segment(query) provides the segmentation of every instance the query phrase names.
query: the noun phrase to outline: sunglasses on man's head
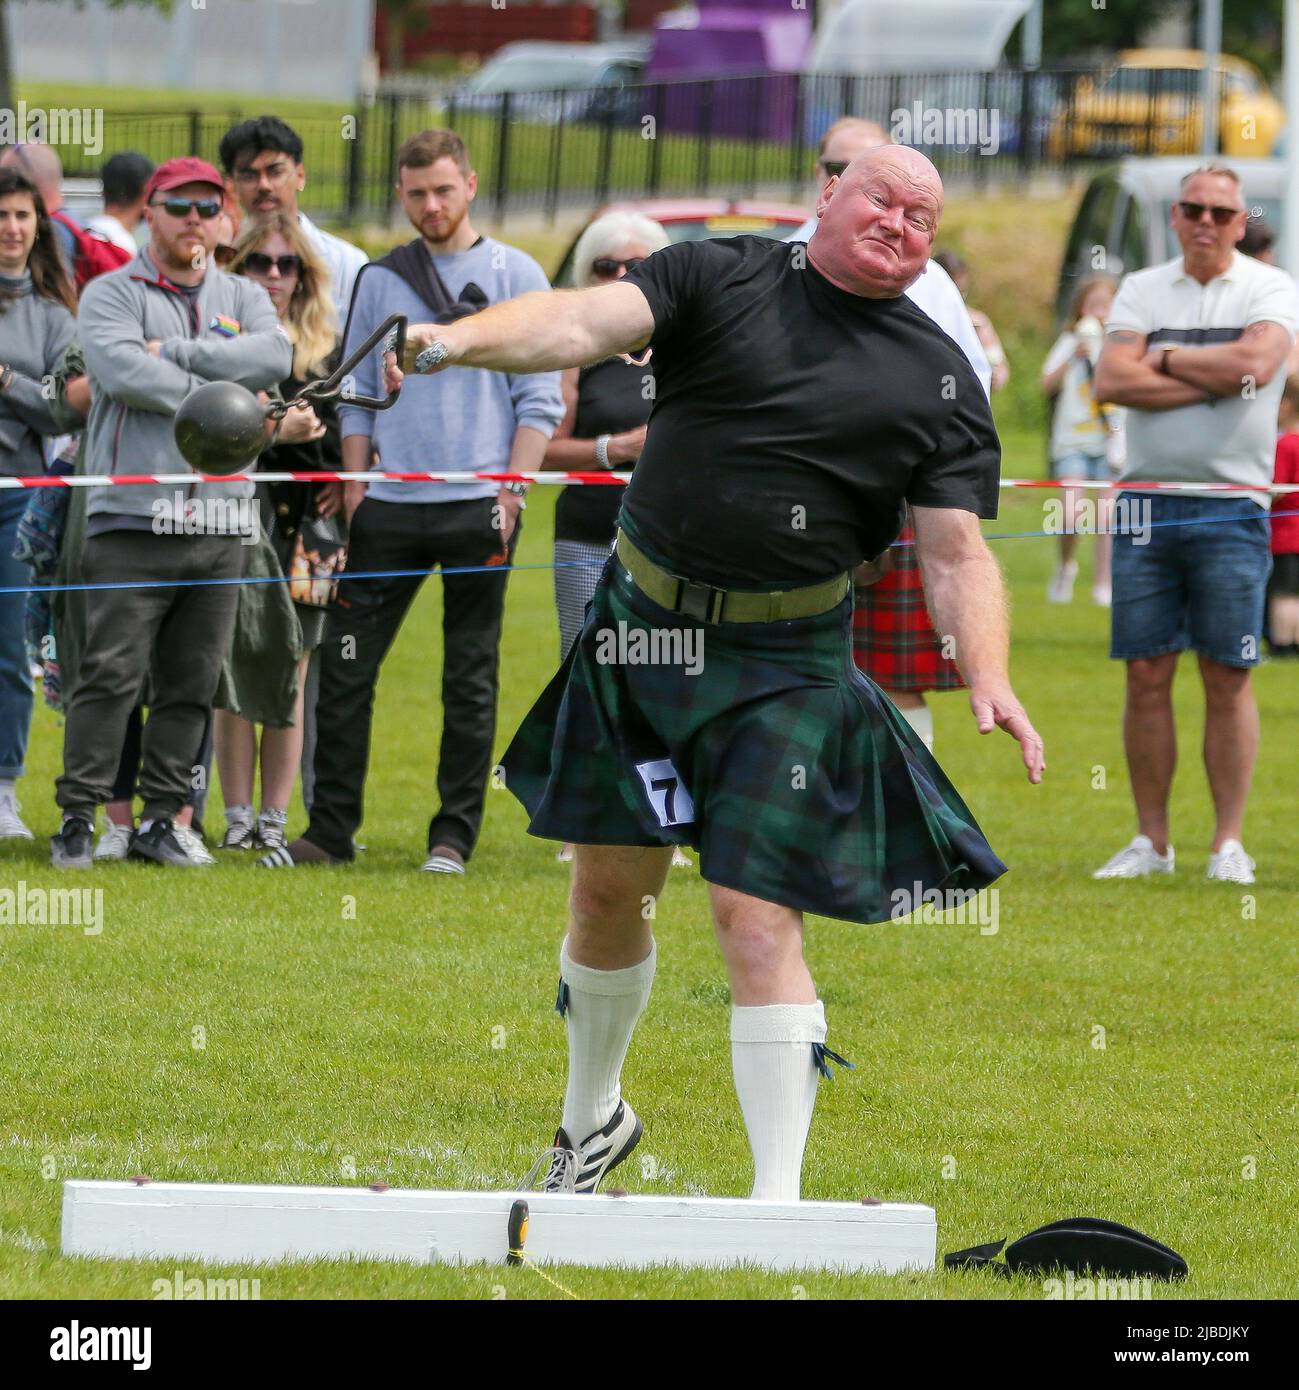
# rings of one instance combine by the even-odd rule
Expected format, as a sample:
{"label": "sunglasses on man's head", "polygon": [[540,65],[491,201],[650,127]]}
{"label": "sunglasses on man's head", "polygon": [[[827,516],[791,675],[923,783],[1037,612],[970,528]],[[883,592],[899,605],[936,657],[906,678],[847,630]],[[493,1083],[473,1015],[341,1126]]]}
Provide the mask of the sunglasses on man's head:
{"label": "sunglasses on man's head", "polygon": [[247,270],[256,275],[268,275],[273,265],[281,276],[297,275],[301,269],[301,259],[298,255],[290,254],[273,257],[263,252],[251,252],[244,258],[244,265]]}
{"label": "sunglasses on man's head", "polygon": [[210,220],[220,213],[222,206],[221,199],[201,199],[167,198],[153,205],[160,206],[171,216],[177,218],[186,218],[192,209],[197,210],[199,217],[204,220]]}
{"label": "sunglasses on man's head", "polygon": [[827,161],[821,158],[820,164],[828,176],[833,177],[841,176],[848,166],[848,161]]}
{"label": "sunglasses on man's head", "polygon": [[1184,217],[1191,222],[1200,222],[1206,211],[1210,213],[1214,224],[1221,227],[1226,226],[1244,210],[1221,206],[1211,206],[1189,201],[1179,201],[1177,205]]}
{"label": "sunglasses on man's head", "polygon": [[620,269],[631,270],[643,263],[646,257],[633,257],[622,260],[606,257],[594,259],[592,266],[593,273],[599,278],[611,279],[616,277]]}

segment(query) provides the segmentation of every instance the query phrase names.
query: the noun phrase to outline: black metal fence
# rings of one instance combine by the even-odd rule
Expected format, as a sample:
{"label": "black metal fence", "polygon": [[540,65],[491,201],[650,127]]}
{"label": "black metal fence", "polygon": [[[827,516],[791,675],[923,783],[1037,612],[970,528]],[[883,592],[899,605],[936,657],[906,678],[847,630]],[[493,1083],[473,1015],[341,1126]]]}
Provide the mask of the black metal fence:
{"label": "black metal fence", "polygon": [[[806,198],[819,138],[834,119],[851,114],[879,121],[898,141],[920,147],[950,180],[1022,176],[1122,154],[1186,154],[1200,149],[1199,74],[1192,70],[1058,68],[856,76],[770,74],[650,83],[612,88],[496,94],[449,91],[431,98],[399,93],[333,116],[294,121],[306,148],[307,208],[334,219],[386,219],[391,212],[396,150],[405,137],[429,126],[449,126],[465,137],[480,177],[480,195],[494,213],[587,206],[613,198],[708,195]],[[105,112],[103,150],[92,159],[82,147],[62,150],[69,175],[91,174],[114,149],[138,149],[156,160],[185,152],[215,160],[219,138],[239,116],[195,111],[176,115]],[[1270,136],[1264,130],[1251,153],[1270,154]]]}

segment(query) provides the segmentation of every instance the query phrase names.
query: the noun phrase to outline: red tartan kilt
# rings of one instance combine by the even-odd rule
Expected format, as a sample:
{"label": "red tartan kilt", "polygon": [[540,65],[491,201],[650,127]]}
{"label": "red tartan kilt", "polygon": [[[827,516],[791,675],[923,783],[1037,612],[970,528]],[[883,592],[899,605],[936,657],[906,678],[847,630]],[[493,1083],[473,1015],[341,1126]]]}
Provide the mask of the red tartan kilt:
{"label": "red tartan kilt", "polygon": [[[893,548],[894,568],[874,585],[856,587],[853,621],[853,648],[855,665],[883,689],[913,692],[963,688],[964,683],[954,662],[942,655],[938,636],[929,618],[914,543]],[[914,541],[913,531],[907,526],[899,536],[899,541]]]}

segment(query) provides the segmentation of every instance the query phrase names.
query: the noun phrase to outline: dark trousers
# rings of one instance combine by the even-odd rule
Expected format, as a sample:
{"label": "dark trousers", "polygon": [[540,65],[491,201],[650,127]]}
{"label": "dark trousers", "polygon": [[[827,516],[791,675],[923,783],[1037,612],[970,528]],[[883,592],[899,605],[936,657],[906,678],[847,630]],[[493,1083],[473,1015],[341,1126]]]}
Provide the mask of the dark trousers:
{"label": "dark trousers", "polygon": [[[353,858],[353,836],[362,822],[375,689],[382,663],[425,576],[344,580],[328,619],[321,654],[313,788],[307,839],[339,860]],[[428,846],[447,845],[469,858],[480,830],[495,733],[500,635],[508,571],[443,575],[443,728],[437,775],[438,808],[428,826]],[[447,503],[389,503],[367,499],[357,508],[350,531],[347,570],[352,573],[504,565],[514,552],[518,529],[505,549],[494,526],[495,498]],[[419,718],[423,711],[407,709],[402,717]]]}
{"label": "dark trousers", "polygon": [[65,812],[93,821],[96,809],[111,799],[131,714],[143,697],[146,678],[151,686],[149,715],[143,731],[140,788],[144,818],[172,817],[190,795],[196,751],[200,746],[234,628],[238,591],[232,584],[177,586],[176,582],[236,578],[243,573],[243,553],[238,537],[162,535],[141,531],[118,531],[87,538],[81,562],[86,583],[154,584],[159,587],[127,587],[87,591],[85,647],[77,683],[68,705],[64,736],[64,775],[57,780],[56,800]]}

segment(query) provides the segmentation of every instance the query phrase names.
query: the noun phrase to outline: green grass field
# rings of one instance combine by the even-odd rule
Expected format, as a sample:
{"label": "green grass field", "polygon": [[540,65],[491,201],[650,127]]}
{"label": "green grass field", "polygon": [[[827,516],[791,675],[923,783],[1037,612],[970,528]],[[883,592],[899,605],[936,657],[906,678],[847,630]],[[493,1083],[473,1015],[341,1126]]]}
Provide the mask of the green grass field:
{"label": "green grass field", "polygon": [[[1291,1292],[1294,1261],[1296,889],[1293,735],[1299,692],[1293,667],[1266,665],[1257,676],[1265,739],[1247,836],[1260,876],[1252,892],[1203,881],[1211,821],[1198,748],[1201,699],[1189,669],[1177,689],[1184,756],[1173,803],[1180,870],[1171,881],[1099,885],[1087,874],[1133,833],[1119,737],[1120,671],[1106,659],[1106,615],[1083,600],[1064,610],[1044,603],[1054,542],[1019,538],[995,542],[1015,593],[1015,682],[1049,744],[1048,779],[1031,789],[1008,738],[976,736],[961,695],[935,699],[939,755],[1012,870],[1000,885],[996,934],[972,926],[810,924],[809,957],[830,1017],[830,1044],[858,1065],[822,1087],[805,1169],[806,1198],[916,1200],[937,1208],[940,1254],[1078,1213],[1128,1221],[1186,1254],[1193,1277],[1155,1297],[1279,1297]],[[564,1074],[564,1026],[552,1011],[568,871],[550,845],[526,837],[523,812],[506,791],[491,791],[484,838],[464,881],[419,875],[439,734],[439,588],[429,584],[383,671],[364,834],[368,849],[351,869],[262,874],[245,858],[190,875],[123,864],[78,881],[104,889],[102,934],[66,927],[0,925],[0,1297],[146,1297],[180,1262],[96,1263],[58,1255],[62,1180],[116,1178],[483,1188],[515,1185],[557,1124]],[[727,992],[697,871],[675,869],[658,914],[660,973],[623,1079],[647,1132],[618,1180],[632,1191],[745,1194],[751,1167],[730,1077]],[[667,1271],[632,1274],[571,1268],[559,1276],[580,1297],[1042,1298],[1041,1282],[975,1273],[861,1277]],[[224,1277],[259,1277],[262,1298],[561,1297],[531,1270],[339,1264],[219,1270]],[[512,578],[504,647],[500,747],[552,670],[557,640],[549,571],[523,568]],[[38,842],[0,845],[0,887],[52,886],[43,840],[57,825],[50,788],[59,758],[59,722],[39,706],[23,802]],[[551,491],[529,504],[521,566],[548,563]],[[990,533],[1041,529],[1041,496],[1013,493]],[[1038,441],[1012,433],[1006,472],[1037,472]]]}

